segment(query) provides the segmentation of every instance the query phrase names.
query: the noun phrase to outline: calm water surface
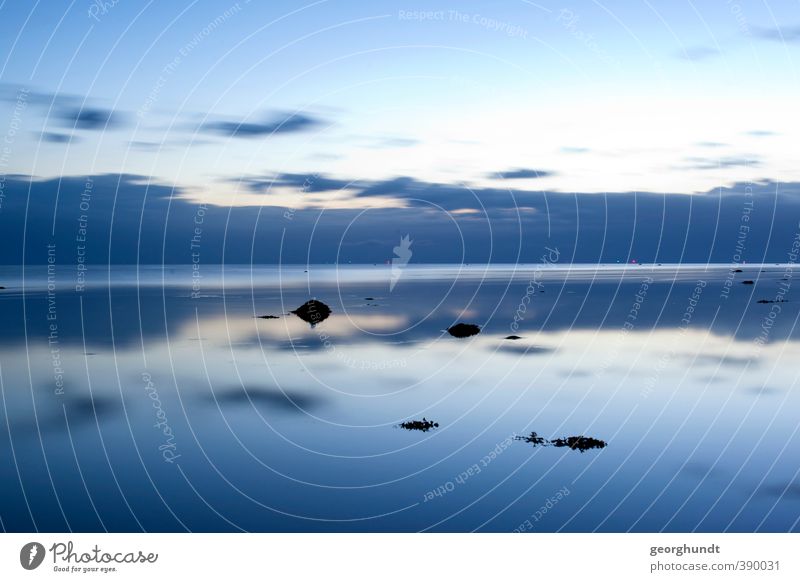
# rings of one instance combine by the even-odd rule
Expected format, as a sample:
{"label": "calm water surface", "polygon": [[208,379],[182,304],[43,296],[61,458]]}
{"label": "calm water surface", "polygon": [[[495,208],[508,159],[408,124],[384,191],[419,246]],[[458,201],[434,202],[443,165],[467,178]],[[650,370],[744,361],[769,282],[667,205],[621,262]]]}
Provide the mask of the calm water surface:
{"label": "calm water surface", "polygon": [[[408,267],[390,290],[391,267],[203,267],[193,275],[191,267],[91,267],[76,291],[77,272],[71,268],[0,268],[0,510],[0,525],[7,531],[662,531],[784,531],[800,529],[800,413],[797,279],[791,266],[750,264],[733,274],[729,266],[558,267],[553,265]],[[547,439],[585,435],[606,441],[608,447],[584,452],[514,440],[533,431]],[[314,327],[289,312],[313,297],[331,307],[332,315]],[[481,334],[455,339],[445,330],[458,322],[480,325]],[[399,423],[426,418],[440,425],[427,431],[404,430]]]}

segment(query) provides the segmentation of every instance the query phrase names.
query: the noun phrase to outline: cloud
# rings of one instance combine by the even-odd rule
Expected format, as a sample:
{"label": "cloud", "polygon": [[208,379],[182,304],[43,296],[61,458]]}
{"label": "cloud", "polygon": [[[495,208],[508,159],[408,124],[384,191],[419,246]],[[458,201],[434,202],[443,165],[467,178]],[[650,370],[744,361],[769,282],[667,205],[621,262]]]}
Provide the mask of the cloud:
{"label": "cloud", "polygon": [[17,84],[0,83],[0,101],[13,102],[23,98],[25,103],[35,106],[41,111],[53,110],[53,114],[62,126],[85,130],[103,130],[121,125],[124,120],[122,114],[105,108],[87,105],[90,99],[86,96],[64,93],[43,92]]}
{"label": "cloud", "polygon": [[64,122],[64,125],[73,127],[84,130],[103,130],[119,125],[121,120],[120,115],[108,109],[88,107],[81,107],[79,108],[67,108],[63,109],[58,113],[58,117]]}
{"label": "cloud", "polygon": [[13,102],[22,97],[28,104],[39,106],[50,106],[63,107],[80,103],[86,99],[78,95],[60,93],[44,92],[36,90],[26,86],[14,83],[0,83],[0,101]]}
{"label": "cloud", "polygon": [[363,183],[332,178],[316,173],[303,174],[291,173],[282,173],[271,177],[242,179],[242,182],[252,191],[260,193],[265,192],[272,188],[279,187],[288,187],[311,193],[335,191],[358,186],[360,184],[363,188]]}
{"label": "cloud", "polygon": [[727,366],[728,367],[740,367],[757,366],[758,362],[752,358],[739,356],[711,354],[699,354],[692,353],[688,354],[681,354],[676,357],[688,361],[697,366],[707,365],[715,367]]}
{"label": "cloud", "polygon": [[697,62],[707,60],[721,55],[719,49],[713,47],[699,46],[689,47],[685,48],[678,53],[678,58],[688,61]]}
{"label": "cloud", "polygon": [[[329,176],[319,173],[310,172],[303,174],[290,173],[248,178],[241,181],[250,191],[260,194],[281,196],[285,187],[307,194],[328,192],[337,193],[344,192],[353,200],[365,198],[377,198],[400,203],[389,208],[413,208],[462,214],[463,218],[505,215],[512,218],[521,212],[539,212],[546,216],[552,210],[548,201],[559,198],[563,194],[533,189],[471,186],[467,184],[425,182],[409,176],[397,176],[381,180],[370,181]],[[709,170],[742,167],[755,167],[761,163],[757,157],[733,157],[713,158],[691,157],[684,160],[688,163],[679,169]],[[323,197],[308,198],[300,206],[305,209],[332,210]],[[637,196],[634,192],[607,193],[608,199],[632,199]],[[602,196],[585,193],[576,193],[583,200],[603,200]],[[735,189],[717,188],[707,194],[735,193]],[[674,194],[680,199],[688,199],[693,196]],[[607,211],[599,207],[597,211],[604,216]],[[656,196],[656,194],[644,192],[640,196]],[[283,198],[276,206],[285,207]],[[269,198],[262,204],[269,205]],[[555,215],[547,220],[556,220]]]}
{"label": "cloud", "polygon": [[78,138],[68,134],[49,132],[46,131],[41,133],[41,140],[45,142],[52,143],[69,143],[74,141],[78,141]]}
{"label": "cloud", "polygon": [[375,147],[396,148],[400,148],[411,147],[420,143],[419,140],[414,139],[410,138],[396,137],[389,137],[381,140]]}
{"label": "cloud", "polygon": [[298,133],[312,129],[322,123],[320,119],[300,113],[295,113],[286,115],[282,115],[271,120],[259,123],[248,122],[218,121],[206,123],[201,126],[200,131],[226,137],[247,138],[252,138],[282,134]]}
{"label": "cloud", "polygon": [[778,135],[778,133],[770,130],[752,130],[745,132],[745,136],[746,135],[753,137],[770,137]]}
{"label": "cloud", "polygon": [[375,181],[362,188],[356,195],[359,197],[392,197],[415,198],[424,197],[426,192],[436,189],[446,190],[447,191],[455,189],[463,193],[464,189],[457,186],[453,186],[428,183],[419,181],[412,177],[402,176],[379,181]]}
{"label": "cloud", "polygon": [[[800,208],[800,183],[753,182],[736,184],[695,195],[623,192],[605,194],[544,192],[530,189],[468,188],[456,183],[427,183],[408,176],[370,182],[320,175],[315,180],[332,180],[326,186],[350,185],[345,193],[357,203],[364,195],[399,200],[404,207],[374,208],[365,214],[361,206],[328,210],[324,205],[297,208],[288,216],[279,196],[270,204],[271,190],[263,190],[249,206],[208,205],[203,218],[202,257],[204,264],[239,263],[326,263],[331,262],[384,263],[402,235],[410,234],[415,242],[415,261],[425,263],[537,262],[544,247],[558,248],[565,261],[617,263],[635,258],[642,262],[731,262],[745,200],[754,202],[745,258],[749,262],[784,262],[797,230],[796,216]],[[0,264],[40,264],[47,260],[46,245],[54,242],[60,250],[59,262],[75,262],[75,226],[81,215],[80,201],[90,178],[93,184],[91,206],[86,213],[92,228],[85,250],[86,264],[190,263],[198,202],[187,197],[190,193],[139,175],[58,176],[44,180],[8,175],[5,182],[3,211],[0,215],[0,247],[5,249]],[[269,180],[303,185],[299,175],[269,176]],[[104,338],[107,330],[97,329],[97,337]],[[473,208],[471,215],[458,211]],[[517,206],[533,209],[517,212]],[[325,193],[314,196],[324,201]]]}
{"label": "cloud", "polygon": [[760,160],[756,157],[730,157],[712,158],[690,157],[685,159],[689,165],[682,169],[703,170],[710,170],[741,167],[754,167],[760,165]]}
{"label": "cloud", "polygon": [[137,140],[133,140],[128,142],[130,149],[141,151],[152,152],[158,152],[163,150],[167,147],[164,142],[142,141]]}
{"label": "cloud", "polygon": [[360,147],[366,147],[372,149],[391,149],[412,147],[421,143],[420,140],[404,136],[381,134],[374,134],[364,135],[358,134],[348,136],[347,139]]}
{"label": "cloud", "polygon": [[[369,181],[351,180],[327,177],[323,174],[278,174],[271,177],[259,178],[251,178],[244,181],[252,191],[269,194],[281,191],[276,187],[288,187],[307,193],[347,190],[353,198],[382,198],[399,200],[409,207],[432,208],[438,207],[451,212],[470,210],[482,211],[495,210],[514,210],[530,197],[541,198],[542,192],[522,191],[516,192],[512,190],[500,188],[472,188],[466,185],[424,182],[409,176],[399,176],[383,180]],[[318,206],[324,208],[324,202]]]}
{"label": "cloud", "polygon": [[494,178],[498,177],[508,179],[537,179],[552,176],[553,172],[535,169],[515,169],[513,170],[509,170],[505,172],[499,172],[495,174],[490,174],[486,177]]}
{"label": "cloud", "polygon": [[768,27],[756,28],[754,31],[756,37],[766,40],[772,41],[793,43],[800,42],[800,25],[788,26],[783,28],[777,27]]}
{"label": "cloud", "polygon": [[130,149],[142,152],[160,152],[194,146],[207,145],[215,142],[211,139],[201,139],[193,136],[189,138],[179,138],[160,141],[132,140],[126,143]]}

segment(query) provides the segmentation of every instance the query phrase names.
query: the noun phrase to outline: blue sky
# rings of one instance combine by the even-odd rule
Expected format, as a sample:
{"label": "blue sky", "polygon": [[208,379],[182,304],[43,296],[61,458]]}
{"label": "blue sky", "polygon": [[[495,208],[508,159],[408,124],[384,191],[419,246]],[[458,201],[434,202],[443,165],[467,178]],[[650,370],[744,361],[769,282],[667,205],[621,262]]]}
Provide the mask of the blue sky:
{"label": "blue sky", "polygon": [[[514,234],[538,212],[552,213],[552,223],[584,196],[635,193],[676,196],[703,195],[756,182],[792,192],[800,177],[797,160],[800,39],[799,2],[523,2],[238,2],[148,3],[83,1],[0,4],[0,112],[13,136],[0,165],[5,180],[125,175],[117,184],[148,183],[172,189],[177,209],[203,203],[222,208],[241,207],[252,212],[335,213],[344,220],[362,211],[392,223],[392,216],[413,214],[417,220],[477,220]],[[15,201],[6,198],[0,220],[14,220]],[[377,221],[374,235],[385,233],[384,222]],[[543,191],[551,203],[540,207]]]}

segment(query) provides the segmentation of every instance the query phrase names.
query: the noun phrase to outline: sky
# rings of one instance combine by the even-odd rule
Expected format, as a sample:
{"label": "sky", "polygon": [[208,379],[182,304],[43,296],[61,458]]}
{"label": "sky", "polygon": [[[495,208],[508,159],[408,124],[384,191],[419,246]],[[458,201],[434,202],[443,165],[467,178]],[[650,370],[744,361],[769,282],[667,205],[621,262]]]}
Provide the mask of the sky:
{"label": "sky", "polygon": [[799,1],[631,2],[453,2],[150,2],[149,1],[0,2],[0,243],[8,250],[0,260],[5,264],[45,261],[47,244],[60,244],[62,260],[77,260],[77,245],[84,242],[89,262],[185,262],[193,260],[192,237],[202,238],[202,260],[209,262],[385,262],[404,234],[413,239],[414,262],[535,262],[547,246],[566,249],[565,257],[577,262],[785,260],[798,222],[799,165],[800,11]]}

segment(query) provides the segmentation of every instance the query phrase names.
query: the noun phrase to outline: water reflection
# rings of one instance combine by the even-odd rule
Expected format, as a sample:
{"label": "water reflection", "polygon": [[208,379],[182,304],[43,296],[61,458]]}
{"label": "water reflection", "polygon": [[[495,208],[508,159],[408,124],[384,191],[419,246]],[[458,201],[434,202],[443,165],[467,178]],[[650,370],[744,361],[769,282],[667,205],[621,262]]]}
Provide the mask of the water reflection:
{"label": "water reflection", "polygon": [[[0,270],[1,355],[0,512],[6,530],[291,531],[513,531],[556,492],[567,486],[571,493],[535,525],[542,531],[796,530],[800,507],[795,491],[800,467],[796,414],[797,301],[763,306],[757,299],[772,296],[787,271],[783,266],[743,266],[741,276],[755,285],[727,285],[730,267],[546,269],[536,277],[547,293],[528,294],[530,271],[523,268],[412,268],[409,264],[390,292],[390,269],[313,267],[282,272],[233,268],[224,278],[211,272],[202,293],[191,296],[191,273],[142,268],[95,274],[82,294],[74,292],[68,272],[58,272],[56,297],[49,296],[40,274]],[[566,453],[505,444],[516,434],[532,434]],[[426,494],[475,466],[480,469],[446,495],[426,501]],[[467,321],[481,332],[456,340],[448,330]],[[438,424],[425,430],[395,430],[414,422]],[[161,453],[171,445],[171,463]]]}

